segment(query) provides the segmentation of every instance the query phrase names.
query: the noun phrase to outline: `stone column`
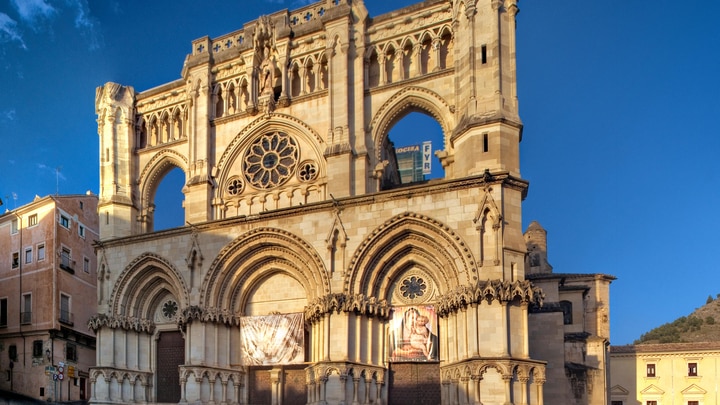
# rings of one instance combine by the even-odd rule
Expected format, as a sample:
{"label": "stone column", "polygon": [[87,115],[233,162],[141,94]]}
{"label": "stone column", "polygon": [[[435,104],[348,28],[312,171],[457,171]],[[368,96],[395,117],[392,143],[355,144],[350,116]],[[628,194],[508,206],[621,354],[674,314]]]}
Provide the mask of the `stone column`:
{"label": "stone column", "polygon": [[520,405],[527,405],[528,384],[529,378],[527,377],[520,377],[519,380],[521,387]]}
{"label": "stone column", "polygon": [[387,60],[385,53],[384,52],[382,53],[378,53],[377,56],[379,66],[380,74],[379,83],[380,85],[384,85],[388,83],[387,72],[387,68],[386,64]]}
{"label": "stone column", "polygon": [[505,400],[504,404],[507,405],[514,405],[511,400],[511,391],[512,375],[504,375],[502,378],[504,383],[505,395]]}
{"label": "stone column", "polygon": [[360,381],[359,377],[354,377],[353,380],[353,399],[352,404],[355,405],[360,405],[359,401],[358,400],[358,393],[359,381]]}

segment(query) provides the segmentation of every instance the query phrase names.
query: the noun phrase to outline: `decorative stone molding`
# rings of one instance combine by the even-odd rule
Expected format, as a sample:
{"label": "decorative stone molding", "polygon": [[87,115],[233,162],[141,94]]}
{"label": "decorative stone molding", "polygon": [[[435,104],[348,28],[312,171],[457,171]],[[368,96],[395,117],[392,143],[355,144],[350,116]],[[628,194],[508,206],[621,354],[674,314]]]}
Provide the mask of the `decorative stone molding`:
{"label": "decorative stone molding", "polygon": [[352,295],[339,293],[337,294],[329,294],[311,301],[306,307],[304,313],[306,322],[313,323],[318,321],[327,314],[345,312],[351,312],[370,317],[377,317],[383,319],[388,319],[390,314],[390,307],[386,300],[378,300],[374,297],[367,297],[361,294]]}
{"label": "decorative stone molding", "polygon": [[149,334],[153,334],[156,328],[155,324],[152,320],[120,315],[110,316],[106,314],[94,314],[88,322],[88,328],[95,333],[102,327],[107,327],[111,329],[120,329],[128,331],[142,332]]}
{"label": "decorative stone molding", "polygon": [[467,307],[470,305],[481,304],[484,300],[489,304],[495,301],[503,303],[518,299],[524,304],[541,306],[544,299],[544,294],[540,288],[535,286],[530,282],[526,280],[512,282],[499,280],[488,280],[486,281],[480,281],[476,284],[472,286],[459,286],[438,298],[438,302],[436,306],[437,315],[444,316]]}

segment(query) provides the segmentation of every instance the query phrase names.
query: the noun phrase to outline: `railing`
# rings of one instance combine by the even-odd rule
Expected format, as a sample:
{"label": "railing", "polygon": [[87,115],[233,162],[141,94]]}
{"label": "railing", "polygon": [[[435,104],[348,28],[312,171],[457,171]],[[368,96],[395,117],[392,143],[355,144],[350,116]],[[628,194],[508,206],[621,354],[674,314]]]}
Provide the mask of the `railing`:
{"label": "railing", "polygon": [[59,321],[70,326],[74,326],[73,318],[74,318],[73,314],[68,311],[61,310],[60,312],[60,316]]}
{"label": "railing", "polygon": [[74,269],[75,261],[71,260],[71,258],[70,257],[63,254],[62,256],[61,254],[61,259],[60,268],[65,270],[71,273],[71,274],[74,273]]}
{"label": "railing", "polygon": [[32,312],[21,312],[21,317],[20,321],[22,325],[31,324],[32,322]]}

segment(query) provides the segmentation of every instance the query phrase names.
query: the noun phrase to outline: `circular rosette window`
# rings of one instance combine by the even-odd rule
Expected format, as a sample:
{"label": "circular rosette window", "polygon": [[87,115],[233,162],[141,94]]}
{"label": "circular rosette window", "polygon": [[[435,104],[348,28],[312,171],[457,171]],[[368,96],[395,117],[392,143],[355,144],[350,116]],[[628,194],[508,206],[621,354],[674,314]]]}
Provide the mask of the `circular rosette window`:
{"label": "circular rosette window", "polygon": [[177,313],[178,307],[177,303],[173,300],[168,300],[163,304],[162,309],[163,316],[168,319],[170,319],[174,318]]}
{"label": "circular rosette window", "polygon": [[416,268],[405,274],[402,278],[397,280],[394,295],[394,299],[407,303],[421,303],[430,300],[434,294],[434,284],[431,277],[424,271]]}
{"label": "circular rosette window", "polygon": [[279,132],[263,135],[251,145],[244,159],[244,170],[247,181],[256,188],[261,189],[267,189],[278,186],[284,183],[287,179],[291,177],[297,165],[299,152],[296,142],[289,135]]}

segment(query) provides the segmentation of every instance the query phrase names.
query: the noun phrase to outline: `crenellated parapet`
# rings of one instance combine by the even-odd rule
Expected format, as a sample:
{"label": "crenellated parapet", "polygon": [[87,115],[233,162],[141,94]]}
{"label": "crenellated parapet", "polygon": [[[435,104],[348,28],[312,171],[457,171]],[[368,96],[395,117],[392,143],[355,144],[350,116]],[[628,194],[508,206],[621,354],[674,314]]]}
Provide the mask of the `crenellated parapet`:
{"label": "crenellated parapet", "polygon": [[155,332],[156,326],[152,320],[139,318],[130,316],[118,315],[110,316],[106,314],[94,314],[88,322],[88,328],[95,333],[103,327],[107,327],[111,329],[121,329],[127,331],[132,331],[152,334]]}
{"label": "crenellated parapet", "polygon": [[438,302],[436,306],[438,315],[445,316],[449,314],[472,305],[477,305],[485,301],[490,304],[494,301],[504,303],[519,299],[521,303],[533,305],[541,306],[544,298],[544,294],[541,289],[535,286],[531,282],[524,280],[518,280],[513,282],[497,280],[480,281],[472,286],[461,285],[438,298]]}

